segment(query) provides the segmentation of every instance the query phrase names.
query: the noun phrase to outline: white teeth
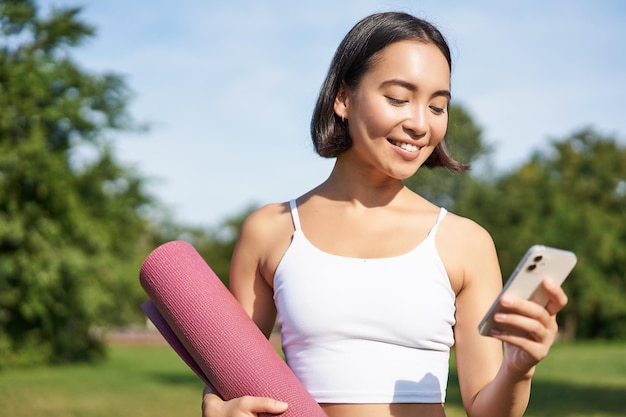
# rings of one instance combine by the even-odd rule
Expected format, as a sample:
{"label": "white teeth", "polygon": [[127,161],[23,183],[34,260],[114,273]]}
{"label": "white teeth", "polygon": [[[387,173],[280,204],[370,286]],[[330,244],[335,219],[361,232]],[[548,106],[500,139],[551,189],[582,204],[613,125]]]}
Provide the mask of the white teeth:
{"label": "white teeth", "polygon": [[390,142],[394,145],[399,147],[404,150],[410,152],[416,152],[420,149],[418,146],[411,144],[408,143],[391,140]]}

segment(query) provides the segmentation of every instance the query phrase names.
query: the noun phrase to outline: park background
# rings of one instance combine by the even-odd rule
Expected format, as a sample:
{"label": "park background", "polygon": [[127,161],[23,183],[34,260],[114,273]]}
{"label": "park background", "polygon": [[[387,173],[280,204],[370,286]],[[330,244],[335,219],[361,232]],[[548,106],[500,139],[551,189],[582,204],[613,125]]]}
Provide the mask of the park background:
{"label": "park background", "polygon": [[[158,244],[175,239],[189,240],[227,282],[229,255],[243,218],[257,205],[294,198],[326,178],[333,163],[316,156],[309,143],[308,122],[317,92],[337,43],[357,20],[377,10],[403,10],[431,19],[447,34],[453,50],[453,100],[448,137],[453,154],[475,166],[470,173],[459,177],[445,172],[421,170],[406,183],[435,202],[478,221],[494,235],[505,277],[529,245],[539,242],[576,251],[580,263],[565,286],[571,301],[560,316],[562,339],[538,372],[528,416],[626,416],[626,152],[624,107],[626,63],[625,5],[617,1],[494,2],[415,1],[275,2],[53,1],[1,0],[0,7],[0,409],[10,417],[43,413],[54,416],[145,415],[192,415],[197,412],[201,385],[169,348],[137,339],[129,346],[121,336],[143,332],[146,323],[137,306],[145,299],[136,279],[141,260]],[[451,379],[448,406],[450,416],[461,415],[456,382]]]}

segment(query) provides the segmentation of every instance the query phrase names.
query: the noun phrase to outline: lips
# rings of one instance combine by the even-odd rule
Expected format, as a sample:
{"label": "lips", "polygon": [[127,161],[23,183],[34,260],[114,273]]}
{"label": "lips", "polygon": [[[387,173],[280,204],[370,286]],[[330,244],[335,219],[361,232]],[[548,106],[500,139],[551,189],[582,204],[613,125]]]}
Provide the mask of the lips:
{"label": "lips", "polygon": [[390,139],[387,140],[391,143],[391,144],[400,148],[408,152],[416,152],[420,150],[420,149],[421,148],[416,145],[411,144]]}

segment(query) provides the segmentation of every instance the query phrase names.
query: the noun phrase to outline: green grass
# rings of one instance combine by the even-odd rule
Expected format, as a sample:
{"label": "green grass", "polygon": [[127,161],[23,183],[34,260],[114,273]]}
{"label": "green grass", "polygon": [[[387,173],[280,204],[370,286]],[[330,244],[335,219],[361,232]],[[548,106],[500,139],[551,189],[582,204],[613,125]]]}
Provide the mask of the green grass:
{"label": "green grass", "polygon": [[[199,417],[202,384],[168,346],[116,346],[111,348],[109,360],[103,364],[0,371],[0,414],[5,417],[45,416],[50,417],[173,417]],[[611,417],[626,416],[626,343],[556,344],[549,356],[539,367],[534,380],[531,401],[526,417]],[[449,386],[447,409],[448,417],[463,417],[457,381],[452,377]]]}
{"label": "green grass", "polygon": [[[626,417],[626,343],[590,342],[580,342],[574,344],[558,343],[552,347],[550,354],[538,367],[533,381],[530,403],[525,416],[528,417]],[[455,371],[451,368],[447,405],[448,417],[461,417],[466,415],[462,410],[458,384]]]}
{"label": "green grass", "polygon": [[203,385],[169,347],[163,346],[145,347],[115,346],[110,349],[109,361],[101,364],[3,371],[0,375],[0,415],[7,417],[44,416],[49,417],[173,417],[200,416],[200,404]]}

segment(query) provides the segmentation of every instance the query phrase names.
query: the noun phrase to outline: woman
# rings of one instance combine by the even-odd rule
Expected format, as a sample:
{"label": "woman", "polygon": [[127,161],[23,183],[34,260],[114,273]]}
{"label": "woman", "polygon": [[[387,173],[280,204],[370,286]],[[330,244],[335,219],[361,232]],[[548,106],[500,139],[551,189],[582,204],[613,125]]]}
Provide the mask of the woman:
{"label": "woman", "polygon": [[[278,313],[286,361],[330,417],[395,416],[443,417],[450,348],[454,343],[462,401],[469,416],[521,416],[527,406],[534,367],[547,353],[557,334],[555,315],[568,302],[563,290],[546,280],[543,284],[551,299],[547,307],[507,296],[502,301],[509,313],[496,316],[502,331],[494,331],[491,338],[480,336],[476,327],[503,285],[494,246],[490,235],[474,222],[445,211],[406,188],[402,183],[423,165],[461,171],[467,168],[450,157],[443,142],[448,120],[451,60],[449,49],[441,33],[429,23],[403,13],[379,13],[363,19],[346,36],[336,52],[316,106],[311,127],[314,144],[320,156],[337,158],[329,179],[292,202],[268,205],[253,213],[244,224],[231,264],[230,290],[262,331],[269,336]],[[280,413],[289,405],[266,398],[243,397],[227,401],[205,391],[202,414],[207,417],[254,416],[261,412]]]}

